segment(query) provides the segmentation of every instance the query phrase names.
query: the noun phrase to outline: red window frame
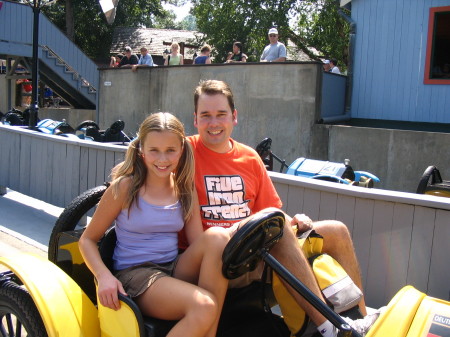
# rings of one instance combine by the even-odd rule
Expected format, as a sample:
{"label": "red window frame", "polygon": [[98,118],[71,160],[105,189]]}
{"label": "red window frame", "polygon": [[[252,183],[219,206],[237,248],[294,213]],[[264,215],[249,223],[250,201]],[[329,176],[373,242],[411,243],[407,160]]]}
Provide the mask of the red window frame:
{"label": "red window frame", "polygon": [[434,39],[435,18],[437,13],[446,12],[450,12],[450,6],[446,6],[442,7],[436,7],[430,8],[428,28],[427,46],[426,53],[425,69],[424,78],[424,84],[445,84],[450,85],[450,79],[443,79],[431,78],[430,74],[432,58]]}

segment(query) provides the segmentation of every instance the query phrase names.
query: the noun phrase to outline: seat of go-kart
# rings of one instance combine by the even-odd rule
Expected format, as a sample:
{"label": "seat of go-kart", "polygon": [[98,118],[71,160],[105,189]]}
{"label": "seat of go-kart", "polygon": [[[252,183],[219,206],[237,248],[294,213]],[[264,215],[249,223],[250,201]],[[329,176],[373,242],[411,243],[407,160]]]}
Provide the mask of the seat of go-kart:
{"label": "seat of go-kart", "polygon": [[[223,309],[217,335],[219,337],[276,337],[291,336],[288,329],[281,317],[265,309],[276,304],[270,284],[266,284],[261,282],[254,282],[248,286],[241,288],[228,289]],[[174,321],[166,321],[149,317],[143,316],[134,301],[131,298],[120,295],[120,299],[133,311],[139,326],[139,332],[136,336],[147,337],[157,337],[166,336],[169,331],[176,322]],[[113,261],[112,260],[113,253],[116,242],[116,234],[113,226],[105,235],[99,245],[100,254],[105,264],[112,270]]]}

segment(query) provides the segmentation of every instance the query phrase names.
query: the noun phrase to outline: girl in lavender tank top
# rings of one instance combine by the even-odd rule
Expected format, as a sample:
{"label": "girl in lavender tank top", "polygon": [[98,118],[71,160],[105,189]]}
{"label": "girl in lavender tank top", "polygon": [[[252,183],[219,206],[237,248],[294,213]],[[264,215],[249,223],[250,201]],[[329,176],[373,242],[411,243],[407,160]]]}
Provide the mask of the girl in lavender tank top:
{"label": "girl in lavender tank top", "polygon": [[[198,200],[194,185],[194,157],[189,143],[185,139],[184,127],[180,121],[170,113],[155,113],[146,118],[139,128],[138,137],[132,141],[126,153],[125,160],[113,169],[111,186],[106,190],[92,219],[79,241],[80,249],[86,263],[98,281],[98,297],[101,304],[115,310],[119,308],[118,292],[133,297],[144,315],[166,320],[179,320],[167,336],[215,336],[228,282],[222,275],[222,252],[229,240],[229,235],[224,229],[216,228],[203,232],[201,224]],[[115,220],[117,241],[113,257],[115,271],[110,271],[102,261],[96,244]],[[190,245],[184,253],[178,255],[178,233],[184,226]],[[199,321],[195,317],[203,317]]]}

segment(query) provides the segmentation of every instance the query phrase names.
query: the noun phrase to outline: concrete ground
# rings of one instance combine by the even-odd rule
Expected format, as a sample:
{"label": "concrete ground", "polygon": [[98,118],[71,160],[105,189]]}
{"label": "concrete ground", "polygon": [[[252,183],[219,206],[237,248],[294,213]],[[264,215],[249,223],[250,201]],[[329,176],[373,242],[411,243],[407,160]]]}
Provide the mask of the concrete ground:
{"label": "concrete ground", "polygon": [[47,253],[48,243],[52,229],[63,208],[58,207],[30,197],[9,189],[7,189],[7,194],[0,196],[0,256],[4,256],[20,251],[30,252],[42,256],[46,257]]}

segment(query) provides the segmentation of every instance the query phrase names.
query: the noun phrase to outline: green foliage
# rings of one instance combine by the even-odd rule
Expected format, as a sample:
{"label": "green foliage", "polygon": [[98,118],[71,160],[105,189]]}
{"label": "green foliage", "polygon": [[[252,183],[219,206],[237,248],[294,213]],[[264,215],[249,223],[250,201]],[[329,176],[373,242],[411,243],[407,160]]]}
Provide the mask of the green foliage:
{"label": "green foliage", "polygon": [[[298,11],[299,15],[298,24],[298,34],[303,36],[309,45],[317,49],[323,57],[328,59],[333,58],[337,58],[341,71],[348,62],[348,51],[349,33],[350,29],[349,24],[338,14],[339,4],[336,0],[304,0],[299,4]],[[344,14],[351,15],[348,12]]]}
{"label": "green foliage", "polygon": [[182,29],[184,30],[195,31],[198,29],[196,24],[196,20],[195,16],[191,15],[188,15],[180,22],[181,28]]}
{"label": "green foliage", "polygon": [[205,34],[205,40],[214,47],[212,53],[215,57],[217,63],[225,61],[227,53],[232,50],[232,45],[234,41],[239,41],[243,43],[244,51],[249,57],[249,61],[258,61],[261,53],[264,47],[268,42],[267,35],[268,29],[275,25],[278,26],[280,33],[280,39],[282,42],[289,28],[288,22],[290,10],[296,0],[248,0],[244,1],[240,0],[193,0],[193,13],[196,18],[198,30]]}
{"label": "green foliage", "polygon": [[[114,29],[119,26],[132,27],[140,27],[138,26],[152,27],[155,23],[156,18],[166,17],[169,13],[163,9],[159,0],[120,0],[118,4],[115,20],[112,25],[108,25],[98,0],[72,0],[73,12],[68,15],[73,15],[75,28],[75,34],[74,43],[90,57],[94,59],[102,58],[105,59],[109,58],[109,52],[112,40]],[[66,31],[66,0],[60,0],[51,6],[44,7],[42,11],[48,18],[64,32]]]}
{"label": "green foliage", "polygon": [[[280,41],[286,44],[288,38],[313,59],[321,57],[335,58],[346,63],[347,59],[348,33],[348,24],[338,14],[339,5],[337,0],[220,0],[193,0],[193,13],[196,18],[198,30],[205,34],[204,40],[213,46],[213,53],[216,57],[216,62],[223,62],[231,49],[233,41],[241,41],[244,46],[244,51],[249,57],[249,61],[258,61],[264,47],[268,44],[267,31],[273,26],[277,26],[280,34]],[[308,47],[313,47],[318,50],[319,55],[312,54]]]}

